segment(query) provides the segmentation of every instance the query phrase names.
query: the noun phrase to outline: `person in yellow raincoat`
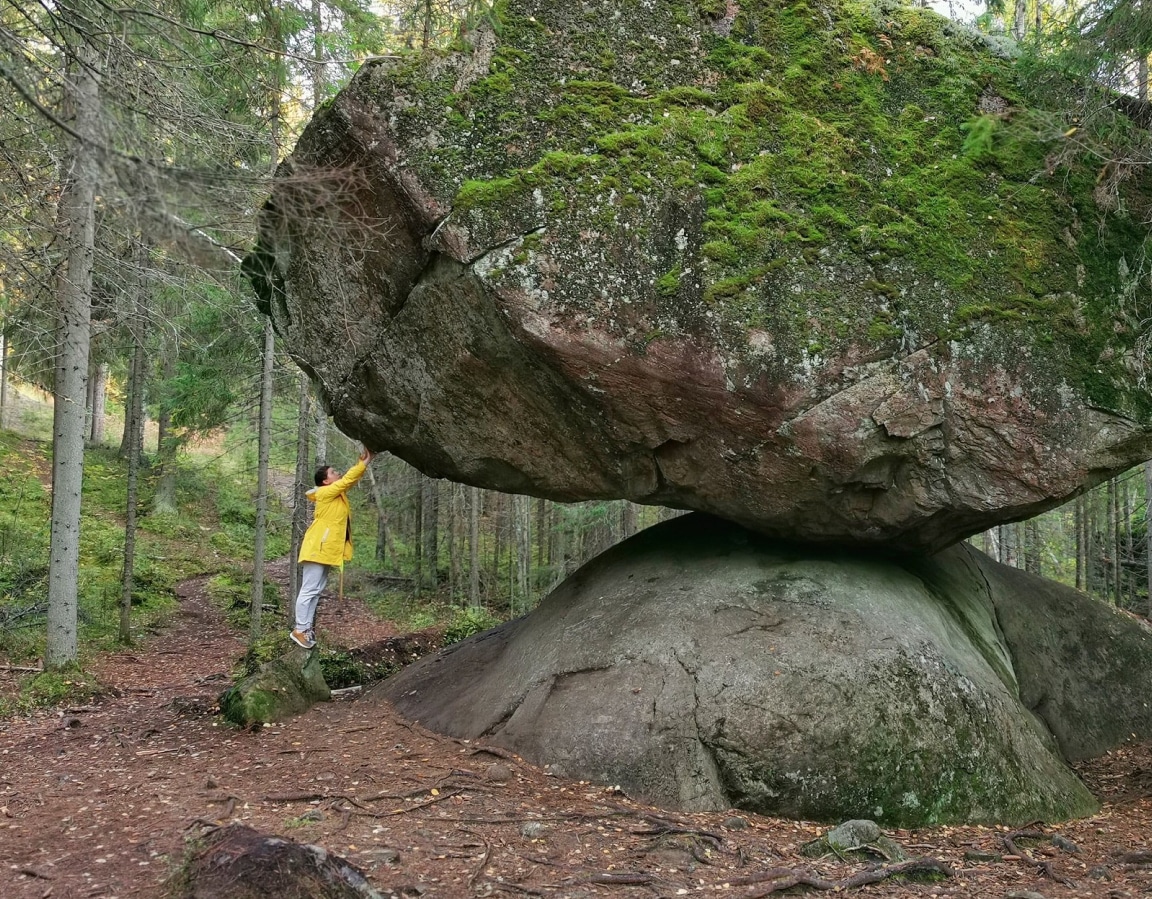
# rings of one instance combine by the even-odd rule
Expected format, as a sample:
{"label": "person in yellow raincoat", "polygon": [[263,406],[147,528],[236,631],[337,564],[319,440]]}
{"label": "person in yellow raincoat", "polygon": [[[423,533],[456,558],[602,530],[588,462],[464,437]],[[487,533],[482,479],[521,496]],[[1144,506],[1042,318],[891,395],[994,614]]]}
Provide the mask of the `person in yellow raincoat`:
{"label": "person in yellow raincoat", "polygon": [[314,518],[303,538],[298,560],[301,564],[301,582],[295,605],[295,621],[290,636],[295,643],[307,649],[316,646],[313,625],[319,598],[326,585],[330,571],[334,568],[342,568],[345,561],[352,558],[353,550],[350,528],[350,510],[346,492],[359,481],[372,457],[372,453],[365,449],[360,454],[359,461],[343,475],[331,466],[321,466],[315,473],[315,487],[306,492],[306,497],[315,504]]}

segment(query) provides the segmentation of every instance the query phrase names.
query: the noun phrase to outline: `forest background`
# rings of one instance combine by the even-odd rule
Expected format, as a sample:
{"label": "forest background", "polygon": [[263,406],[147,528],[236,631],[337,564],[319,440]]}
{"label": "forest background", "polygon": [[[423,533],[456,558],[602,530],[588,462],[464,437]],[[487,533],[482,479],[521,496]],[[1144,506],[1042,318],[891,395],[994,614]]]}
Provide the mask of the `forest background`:
{"label": "forest background", "polygon": [[[96,0],[32,3],[0,0],[0,453],[7,475],[0,483],[0,654],[11,667],[66,671],[29,681],[22,703],[50,699],[84,683],[75,670],[88,653],[126,643],[166,620],[180,579],[211,572],[216,595],[246,621],[255,661],[284,641],[284,600],[264,576],[264,560],[294,553],[309,513],[301,494],[321,461],[345,469],[358,448],[331,426],[309,385],[258,313],[240,266],[273,172],[314,110],[338,90],[366,58],[451,48],[484,18],[498,28],[500,6],[477,0],[168,0],[119,7]],[[347,584],[403,630],[439,624],[457,637],[527,611],[577,567],[623,538],[676,512],[618,501],[569,504],[479,490],[426,477],[396,458],[381,454],[354,495],[357,551]],[[1042,81],[1052,70],[1089,77],[1088,87],[1054,99],[1081,124],[1068,150],[1099,160],[1102,192],[1149,160],[1146,130],[1105,126],[1118,95],[1146,108],[1152,14],[1121,1],[1067,7],[1022,0],[1014,4],[952,10],[979,28],[1019,42],[1022,75]],[[1000,561],[1067,583],[1140,616],[1152,616],[1152,530],[1149,525],[1152,466],[1145,464],[1044,515],[975,536],[972,542]]]}

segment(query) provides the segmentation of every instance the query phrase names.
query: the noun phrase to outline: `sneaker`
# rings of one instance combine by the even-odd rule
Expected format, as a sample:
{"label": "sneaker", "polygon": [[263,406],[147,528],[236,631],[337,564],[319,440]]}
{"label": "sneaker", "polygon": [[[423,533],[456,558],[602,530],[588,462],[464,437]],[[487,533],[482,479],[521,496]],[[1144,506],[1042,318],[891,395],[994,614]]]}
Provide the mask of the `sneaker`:
{"label": "sneaker", "polygon": [[298,630],[293,630],[290,634],[291,640],[300,646],[306,649],[312,649],[315,645],[315,641],[311,634],[307,632],[302,632]]}

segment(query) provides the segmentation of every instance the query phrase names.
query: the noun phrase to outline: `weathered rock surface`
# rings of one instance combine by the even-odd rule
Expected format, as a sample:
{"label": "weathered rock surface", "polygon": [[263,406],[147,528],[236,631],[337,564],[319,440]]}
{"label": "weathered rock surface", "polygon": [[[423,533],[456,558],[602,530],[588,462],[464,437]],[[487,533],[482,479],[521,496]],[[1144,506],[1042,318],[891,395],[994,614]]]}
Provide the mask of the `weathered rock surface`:
{"label": "weathered rock surface", "polygon": [[1148,623],[1099,601],[1088,601],[1083,594],[1046,579],[1034,577],[1009,566],[982,565],[997,605],[997,620],[1013,658],[1023,704],[1045,721],[1065,757],[1072,761],[1096,757],[1128,740],[1134,733],[1144,737],[1152,735],[1152,677]]}
{"label": "weathered rock surface", "polygon": [[[288,349],[319,384],[339,427],[377,449],[389,449],[430,474],[499,490],[570,500],[614,497],[707,511],[769,534],[819,541],[938,549],[994,524],[1035,514],[1152,455],[1146,345],[1132,300],[1143,229],[1102,203],[1115,193],[1095,188],[1095,170],[1043,171],[1054,145],[1029,142],[1005,125],[1026,102],[996,48],[930,12],[896,4],[715,2],[688,0],[622,5],[611,0],[511,0],[456,53],[369,64],[311,124],[280,174],[247,268]],[[1117,188],[1134,209],[1136,178]]]}
{"label": "weathered rock surface", "polygon": [[264,664],[259,671],[246,677],[223,693],[220,698],[221,711],[226,719],[241,726],[277,722],[304,712],[317,702],[328,701],[331,697],[331,692],[324,678],[317,651],[294,647],[283,655]]}
{"label": "weathered rock surface", "polygon": [[421,660],[370,692],[363,701],[388,700],[402,713],[435,730],[464,738],[484,737],[564,776],[612,784],[661,804],[692,810],[736,807],[760,813],[829,821],[867,817],[888,825],[912,826],[939,822],[1056,820],[1090,813],[1095,803],[1065,763],[1061,747],[1073,758],[1102,752],[1134,734],[1152,737],[1152,675],[1145,660],[1152,654],[1152,631],[1132,618],[1053,583],[1001,566],[964,543],[929,559],[826,552],[774,541],[709,516],[688,515],[648,529],[581,568],[528,615]]}

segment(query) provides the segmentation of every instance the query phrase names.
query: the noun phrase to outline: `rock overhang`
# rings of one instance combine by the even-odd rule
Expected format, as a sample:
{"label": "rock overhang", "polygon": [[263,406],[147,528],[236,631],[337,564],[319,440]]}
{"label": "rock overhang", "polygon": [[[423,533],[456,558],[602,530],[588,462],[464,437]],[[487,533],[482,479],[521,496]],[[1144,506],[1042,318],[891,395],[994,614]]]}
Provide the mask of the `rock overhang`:
{"label": "rock overhang", "polygon": [[[499,29],[479,28],[468,51],[367,67],[308,128],[277,187],[256,257],[270,311],[291,350],[321,385],[338,424],[375,447],[390,449],[427,472],[483,486],[565,499],[619,497],[711,512],[761,531],[814,540],[936,550],[985,527],[1039,512],[1152,455],[1148,396],[1128,258],[1140,243],[1133,224],[1113,217],[1097,229],[1088,172],[1037,180],[1046,148],[1006,126],[1023,102],[1007,64],[972,35],[925,11],[837,4],[639,4],[560,4],[523,0],[498,7]],[[355,188],[341,192],[297,188],[306,172]],[[628,34],[658,36],[650,48]]]}

